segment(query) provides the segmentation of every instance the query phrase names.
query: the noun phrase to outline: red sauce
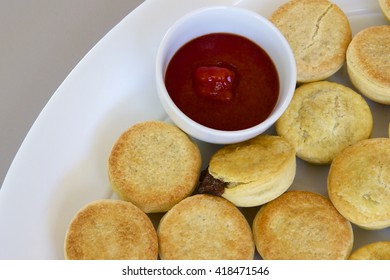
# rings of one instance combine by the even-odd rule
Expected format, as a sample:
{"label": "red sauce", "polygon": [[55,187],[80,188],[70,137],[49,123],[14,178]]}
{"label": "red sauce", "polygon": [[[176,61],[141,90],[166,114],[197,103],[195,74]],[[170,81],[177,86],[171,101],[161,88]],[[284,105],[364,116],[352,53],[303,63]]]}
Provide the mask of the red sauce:
{"label": "red sauce", "polygon": [[196,38],[182,46],[174,55],[168,65],[165,78],[166,87],[174,103],[189,117],[199,123],[211,128],[231,131],[245,129],[259,124],[269,116],[275,106],[279,92],[279,80],[276,68],[268,54],[260,46],[245,38],[237,35],[225,33],[213,33]]}

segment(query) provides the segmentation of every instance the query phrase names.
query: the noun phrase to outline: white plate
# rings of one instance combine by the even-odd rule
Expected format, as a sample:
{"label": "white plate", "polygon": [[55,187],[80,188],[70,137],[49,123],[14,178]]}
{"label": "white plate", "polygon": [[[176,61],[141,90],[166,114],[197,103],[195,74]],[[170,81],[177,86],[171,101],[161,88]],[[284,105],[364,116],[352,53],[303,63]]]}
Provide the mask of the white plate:
{"label": "white plate", "polygon": [[[218,4],[239,6],[253,10],[268,17],[277,7],[287,1],[277,0],[223,0],[206,0],[190,1],[168,0],[148,0],[127,16],[92,49],[70,74],[54,94],[37,119],[24,141],[13,162],[0,191],[0,259],[63,259],[63,239],[70,220],[77,211],[87,203],[99,198],[108,198],[112,196],[107,177],[106,162],[112,146],[119,134],[134,123],[150,119],[166,120],[167,118],[157,98],[154,83],[154,60],[157,48],[163,35],[169,26],[184,13],[202,6]],[[349,17],[354,33],[369,25],[386,24],[376,1],[371,0],[335,1]],[[328,167],[313,166],[298,160],[297,175],[292,188],[310,190],[326,195],[326,178]],[[387,136],[387,125],[390,120],[390,108],[369,102],[374,114],[374,125],[373,137]],[[355,248],[363,244],[377,240],[390,240],[390,229],[367,231],[355,227]],[[205,165],[217,146],[199,142],[203,153]],[[350,86],[343,67],[331,80],[340,82]],[[258,208],[243,209],[250,222]],[[153,215],[154,220],[160,215]]]}

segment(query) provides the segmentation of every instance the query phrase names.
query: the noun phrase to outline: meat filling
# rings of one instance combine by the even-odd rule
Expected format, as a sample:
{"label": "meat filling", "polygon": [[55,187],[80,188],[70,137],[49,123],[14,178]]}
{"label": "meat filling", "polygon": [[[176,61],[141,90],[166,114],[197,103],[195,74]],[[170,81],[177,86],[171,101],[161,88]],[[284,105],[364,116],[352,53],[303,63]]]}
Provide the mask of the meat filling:
{"label": "meat filling", "polygon": [[209,173],[208,168],[207,168],[201,172],[199,180],[198,189],[198,193],[203,194],[208,194],[220,196],[224,193],[224,190],[228,183],[225,182],[215,178]]}

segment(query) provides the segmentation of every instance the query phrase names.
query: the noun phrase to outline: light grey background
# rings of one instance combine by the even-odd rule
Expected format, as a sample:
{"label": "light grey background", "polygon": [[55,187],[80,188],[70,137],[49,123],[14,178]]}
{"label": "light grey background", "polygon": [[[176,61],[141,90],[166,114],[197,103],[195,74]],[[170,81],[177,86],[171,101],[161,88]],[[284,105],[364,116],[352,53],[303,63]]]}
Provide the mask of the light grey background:
{"label": "light grey background", "polygon": [[15,155],[38,115],[52,95],[75,66],[98,41],[131,11],[143,2],[142,0],[5,0],[0,0],[0,188]]}

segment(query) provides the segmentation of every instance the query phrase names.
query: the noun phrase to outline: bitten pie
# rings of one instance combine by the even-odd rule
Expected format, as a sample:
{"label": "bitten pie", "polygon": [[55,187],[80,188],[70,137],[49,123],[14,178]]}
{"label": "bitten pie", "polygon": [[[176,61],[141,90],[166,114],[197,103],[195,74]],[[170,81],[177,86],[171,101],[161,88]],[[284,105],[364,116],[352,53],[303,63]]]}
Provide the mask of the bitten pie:
{"label": "bitten pie", "polygon": [[270,135],[260,135],[256,137],[240,143],[227,145],[218,150],[210,159],[208,169],[204,171],[201,177],[198,192],[203,193],[210,193],[220,195],[240,207],[249,207],[261,205],[277,197],[287,190],[291,185],[295,177],[296,171],[296,158],[294,148],[282,137]]}

